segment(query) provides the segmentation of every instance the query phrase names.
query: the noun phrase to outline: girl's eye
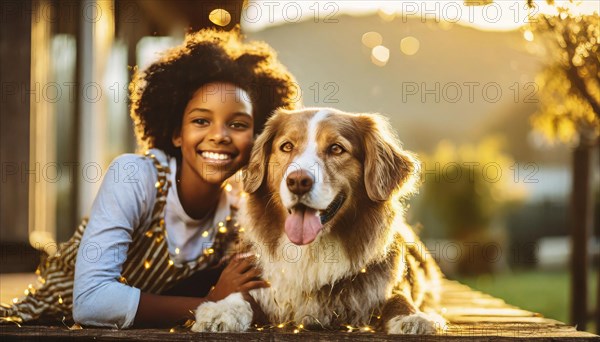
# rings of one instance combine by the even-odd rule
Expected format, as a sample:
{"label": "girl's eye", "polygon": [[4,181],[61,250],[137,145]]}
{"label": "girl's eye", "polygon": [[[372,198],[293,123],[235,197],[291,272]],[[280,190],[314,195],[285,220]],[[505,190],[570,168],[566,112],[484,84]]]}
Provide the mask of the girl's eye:
{"label": "girl's eye", "polygon": [[332,144],[329,148],[329,152],[334,155],[340,155],[344,153],[345,151],[345,149],[338,144]]}
{"label": "girl's eye", "polygon": [[209,121],[205,119],[199,118],[198,119],[194,119],[193,122],[193,123],[204,126],[205,125],[209,124]]}
{"label": "girl's eye", "polygon": [[235,129],[246,129],[250,127],[250,125],[244,122],[234,122],[230,124],[231,127]]}
{"label": "girl's eye", "polygon": [[294,146],[293,145],[291,142],[285,142],[280,146],[280,150],[283,152],[284,152],[288,153],[292,151]]}

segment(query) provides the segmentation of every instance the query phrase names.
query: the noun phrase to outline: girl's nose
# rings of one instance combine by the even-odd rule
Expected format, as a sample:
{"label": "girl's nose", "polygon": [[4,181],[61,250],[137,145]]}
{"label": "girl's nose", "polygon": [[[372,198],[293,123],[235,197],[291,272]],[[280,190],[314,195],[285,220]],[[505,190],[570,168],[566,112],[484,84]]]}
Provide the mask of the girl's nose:
{"label": "girl's nose", "polygon": [[231,139],[228,128],[227,127],[219,125],[214,125],[212,130],[209,133],[209,141],[211,141],[217,144],[231,143]]}

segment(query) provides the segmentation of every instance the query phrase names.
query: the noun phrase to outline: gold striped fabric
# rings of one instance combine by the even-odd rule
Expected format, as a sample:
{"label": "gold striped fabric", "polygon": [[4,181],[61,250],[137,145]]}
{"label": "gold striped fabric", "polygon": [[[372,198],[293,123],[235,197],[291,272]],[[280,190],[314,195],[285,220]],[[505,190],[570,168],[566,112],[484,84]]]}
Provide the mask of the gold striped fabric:
{"label": "gold striped fabric", "polygon": [[[146,152],[145,157],[152,160],[158,175],[155,186],[157,190],[156,200],[151,216],[151,223],[148,230],[134,229],[131,243],[118,281],[140,289],[141,291],[156,294],[161,293],[192,274],[218,262],[225,256],[225,251],[232,251],[237,241],[240,226],[232,217],[228,217],[216,227],[218,233],[214,242],[194,261],[180,265],[175,264],[170,257],[167,245],[168,236],[165,227],[164,212],[167,196],[171,183],[168,179],[170,171],[169,167],[160,163],[154,154]],[[11,305],[0,304],[0,323],[22,323],[34,321],[72,321],[73,283],[76,257],[81,239],[87,224],[87,219],[84,219],[68,242],[60,244],[56,253],[52,256],[44,256],[36,271],[40,285],[36,288],[31,287],[26,291],[27,295]],[[238,208],[231,206],[231,215],[235,216]]]}

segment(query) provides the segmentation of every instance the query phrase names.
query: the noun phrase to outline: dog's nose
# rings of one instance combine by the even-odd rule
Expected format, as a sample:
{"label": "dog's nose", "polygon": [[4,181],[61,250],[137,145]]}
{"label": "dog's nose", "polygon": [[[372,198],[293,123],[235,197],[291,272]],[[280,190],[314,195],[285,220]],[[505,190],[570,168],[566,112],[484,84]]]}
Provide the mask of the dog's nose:
{"label": "dog's nose", "polygon": [[286,181],[287,186],[289,190],[293,193],[297,195],[303,195],[311,190],[314,183],[312,176],[307,172],[303,170],[294,171],[289,174]]}

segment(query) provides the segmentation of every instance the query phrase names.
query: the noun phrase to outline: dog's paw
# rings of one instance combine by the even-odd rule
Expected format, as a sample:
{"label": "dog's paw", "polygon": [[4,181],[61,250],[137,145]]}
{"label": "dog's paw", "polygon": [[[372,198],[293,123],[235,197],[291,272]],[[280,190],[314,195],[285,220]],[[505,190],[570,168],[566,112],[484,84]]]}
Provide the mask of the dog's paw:
{"label": "dog's paw", "polygon": [[388,334],[402,334],[425,335],[436,334],[436,323],[432,318],[421,312],[405,316],[398,316],[394,317],[387,322],[386,326]]}
{"label": "dog's paw", "polygon": [[196,321],[190,329],[195,332],[242,332],[247,330],[251,324],[253,316],[253,312],[249,303],[243,299],[241,293],[235,293],[217,302],[209,302],[201,304],[196,310],[195,316]]}

